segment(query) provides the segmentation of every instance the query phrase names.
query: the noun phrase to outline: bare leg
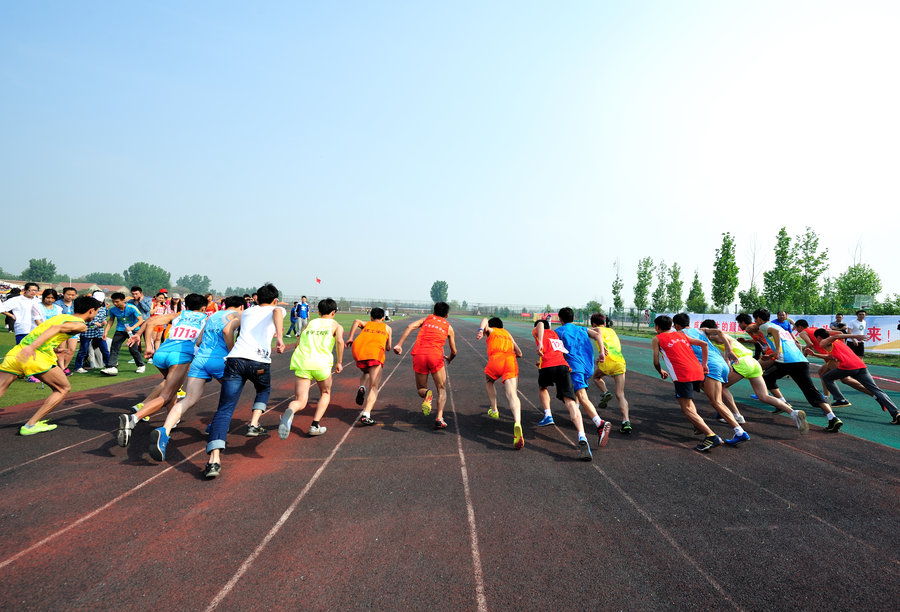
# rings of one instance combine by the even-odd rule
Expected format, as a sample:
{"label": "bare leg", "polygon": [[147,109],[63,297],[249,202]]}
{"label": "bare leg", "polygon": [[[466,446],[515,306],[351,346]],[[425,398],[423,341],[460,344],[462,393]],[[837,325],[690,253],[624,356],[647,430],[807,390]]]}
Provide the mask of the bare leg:
{"label": "bare leg", "polygon": [[584,437],[585,433],[584,432],[583,418],[577,404],[574,400],[565,397],[564,401],[565,405],[569,412],[572,421],[579,435],[579,438]]}
{"label": "bare leg", "polygon": [[367,387],[368,391],[363,412],[370,414],[377,399],[383,371],[383,366],[377,365],[369,368],[365,376],[369,383]]}
{"label": "bare leg", "polygon": [[589,399],[586,387],[575,391],[576,400],[585,410],[589,418],[593,419],[598,416],[597,410],[596,409]]}
{"label": "bare leg", "polygon": [[699,415],[694,404],[692,399],[688,398],[678,398],[679,405],[683,413],[698,431],[702,432],[707,436],[711,436],[715,435],[714,433]]}
{"label": "bare leg", "polygon": [[[61,369],[55,366],[48,371],[35,376],[52,389],[52,393],[48,396],[44,402],[31,418],[27,421],[26,425],[30,427],[33,426],[57,406],[69,392],[71,388],[67,378]],[[10,380],[6,385],[4,392],[12,381]]]}
{"label": "bare leg", "polygon": [[625,397],[624,391],[625,383],[625,373],[613,377],[614,389],[615,395],[619,403],[623,421],[630,421],[629,410],[629,405]]}
{"label": "bare leg", "polygon": [[165,377],[160,392],[154,399],[144,402],[144,405],[135,415],[138,420],[155,413],[168,403],[174,401],[178,390],[184,382],[190,367],[190,363],[186,363],[170,366],[164,375]]}
{"label": "bare leg", "polygon": [[442,420],[443,415],[447,399],[447,395],[445,387],[446,383],[446,368],[442,368],[431,375],[436,387],[436,393],[438,401],[438,410],[436,416],[436,420]]}
{"label": "bare leg", "polygon": [[517,388],[517,377],[506,379],[503,383],[506,396],[515,423],[521,423],[521,406]]}
{"label": "bare leg", "polygon": [[322,381],[317,381],[317,385],[321,393],[320,400],[318,401],[316,410],[314,414],[313,421],[319,422],[324,416],[330,402],[330,395],[332,383],[332,376],[329,376],[328,378]]}
{"label": "bare leg", "polygon": [[716,410],[726,421],[733,429],[739,426],[734,417],[730,409],[726,407],[722,400],[722,383],[708,376],[703,380],[703,389],[709,400],[712,405]]}
{"label": "bare leg", "polygon": [[488,397],[490,405],[489,411],[494,412],[498,410],[497,396],[496,391],[494,386],[495,380],[490,378],[486,376],[486,390]]}
{"label": "bare leg", "polygon": [[204,378],[187,378],[184,386],[186,395],[181,401],[176,403],[167,415],[163,426],[168,436],[171,431],[179,421],[187,410],[194,406],[200,400],[204,388],[207,381]]}
{"label": "bare leg", "polygon": [[722,392],[722,399],[725,404],[730,410],[735,418],[742,416],[736,403],[731,393],[727,388],[723,387]]}

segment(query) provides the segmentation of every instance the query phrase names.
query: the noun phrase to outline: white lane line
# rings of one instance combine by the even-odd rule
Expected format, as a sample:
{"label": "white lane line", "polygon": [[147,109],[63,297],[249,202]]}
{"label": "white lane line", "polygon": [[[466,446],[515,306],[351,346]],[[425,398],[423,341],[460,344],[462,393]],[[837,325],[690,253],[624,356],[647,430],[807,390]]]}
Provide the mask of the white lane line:
{"label": "white lane line", "polygon": [[[223,587],[206,608],[207,612],[214,610],[231,592],[245,573],[246,573],[268,544],[278,533],[331,462],[340,448],[355,428],[355,421],[348,428],[330,454],[316,471],[304,487],[254,550],[241,565],[233,576]],[[394,368],[379,388],[379,392],[382,390],[404,359],[401,359]]]}

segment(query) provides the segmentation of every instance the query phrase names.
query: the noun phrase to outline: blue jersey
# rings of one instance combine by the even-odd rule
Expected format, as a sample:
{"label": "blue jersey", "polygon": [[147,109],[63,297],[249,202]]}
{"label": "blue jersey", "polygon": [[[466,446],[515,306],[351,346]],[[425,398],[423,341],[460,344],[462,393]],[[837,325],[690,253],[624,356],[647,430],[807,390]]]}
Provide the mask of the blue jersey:
{"label": "blue jersey", "polygon": [[[708,346],[707,366],[709,371],[709,376],[721,382],[727,382],[730,369],[730,365],[725,360],[717,348],[712,343],[705,334],[698,329],[686,328],[681,331],[689,337],[695,339],[704,341]],[[702,363],[702,348],[692,344],[691,346],[699,362]]]}
{"label": "blue jersey", "polygon": [[125,331],[125,326],[133,327],[141,315],[140,311],[131,303],[126,303],[124,310],[114,306],[108,309],[108,316],[116,319],[116,331]]}
{"label": "blue jersey", "polygon": [[309,315],[309,304],[301,302],[298,306],[298,310],[299,318],[303,319],[307,319]]}
{"label": "blue jersey", "polygon": [[168,337],[162,344],[157,352],[162,354],[173,352],[193,356],[196,341],[202,334],[207,318],[205,312],[199,311],[184,311],[172,320]]}
{"label": "blue jersey", "polygon": [[212,314],[207,320],[203,333],[201,343],[196,355],[197,358],[225,358],[229,351],[226,345],[223,331],[227,325],[234,316],[241,316],[236,311],[228,310],[223,310]]}
{"label": "blue jersey", "polygon": [[775,345],[768,333],[768,329],[775,329],[778,333],[780,337],[781,351],[781,358],[775,360],[782,363],[788,363],[809,362],[797,345],[792,335],[781,327],[773,322],[768,322],[760,325],[759,330],[764,336],[767,343],[772,350],[775,351]]}
{"label": "blue jersey", "polygon": [[585,328],[568,323],[558,327],[555,331],[568,352],[565,356],[570,369],[574,372],[582,373],[588,376],[593,375],[594,363],[594,354],[593,345]]}

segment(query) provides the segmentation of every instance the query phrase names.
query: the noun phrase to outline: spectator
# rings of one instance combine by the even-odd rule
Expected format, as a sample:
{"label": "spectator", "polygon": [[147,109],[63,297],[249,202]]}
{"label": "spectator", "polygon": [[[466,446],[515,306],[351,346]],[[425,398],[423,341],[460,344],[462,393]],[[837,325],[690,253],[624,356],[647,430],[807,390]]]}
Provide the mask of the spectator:
{"label": "spectator", "polygon": [[32,315],[34,319],[35,326],[39,325],[45,321],[62,313],[62,309],[55,304],[59,299],[58,293],[52,288],[43,290],[41,299],[38,303],[34,305]]}
{"label": "spectator", "polygon": [[36,298],[39,288],[37,284],[33,282],[26,282],[22,294],[8,299],[0,306],[0,312],[7,313],[7,317],[13,318],[15,322],[14,328],[17,344],[35,327],[33,315],[33,310],[36,305],[40,304],[40,300]]}
{"label": "spectator", "polygon": [[109,360],[109,352],[106,339],[104,335],[104,328],[108,314],[105,304],[105,296],[101,290],[93,293],[93,298],[97,300],[102,304],[99,308],[97,313],[91,323],[87,324],[87,330],[81,334],[80,339],[81,344],[74,363],[75,373],[85,373],[88,371],[84,367],[84,360],[90,350],[95,349],[99,349],[103,357],[103,363],[106,364]]}
{"label": "spectator", "polygon": [[[867,331],[866,311],[861,309],[856,312],[856,319],[851,321],[847,326],[847,333],[855,335],[865,336]],[[845,341],[848,347],[858,356],[862,358],[864,355],[865,340],[857,340],[848,338]]]}

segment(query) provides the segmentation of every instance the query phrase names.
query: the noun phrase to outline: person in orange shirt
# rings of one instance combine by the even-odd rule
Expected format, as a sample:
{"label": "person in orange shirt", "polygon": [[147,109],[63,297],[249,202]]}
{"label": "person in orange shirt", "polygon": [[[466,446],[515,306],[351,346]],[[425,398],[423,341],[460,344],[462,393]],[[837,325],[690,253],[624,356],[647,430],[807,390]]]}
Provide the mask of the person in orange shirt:
{"label": "person in orange shirt", "polygon": [[490,319],[484,318],[476,335],[476,339],[486,338],[488,361],[484,371],[486,376],[486,388],[490,404],[487,416],[499,420],[495,383],[498,379],[502,379],[508,403],[514,419],[514,448],[518,450],[524,447],[524,438],[521,425],[521,407],[517,392],[518,364],[516,359],[524,355],[509,332],[505,330],[501,319],[494,317]]}
{"label": "person in orange shirt", "polygon": [[[447,425],[443,418],[443,414],[446,402],[446,372],[444,368],[444,362],[450,363],[457,354],[454,331],[447,318],[450,308],[446,302],[438,302],[434,305],[433,314],[409,324],[393,349],[396,354],[402,354],[402,345],[413,330],[419,330],[416,341],[411,351],[418,395],[423,398],[422,411],[425,416],[430,414],[432,407],[432,392],[427,386],[428,377],[430,373],[437,393],[438,407],[434,429],[445,429]],[[449,341],[450,355],[446,356],[443,352],[444,341]]]}
{"label": "person in orange shirt", "polygon": [[[381,308],[375,307],[370,310],[371,321],[367,322],[357,319],[352,324],[346,346],[351,348],[357,367],[361,370],[360,383],[355,400],[358,406],[365,404],[362,413],[358,421],[361,425],[368,426],[376,423],[371,417],[371,412],[377,398],[382,376],[386,350],[391,349],[392,330],[385,322],[385,311]],[[357,329],[362,330],[354,343],[354,336]],[[368,385],[368,398],[366,396]]]}

